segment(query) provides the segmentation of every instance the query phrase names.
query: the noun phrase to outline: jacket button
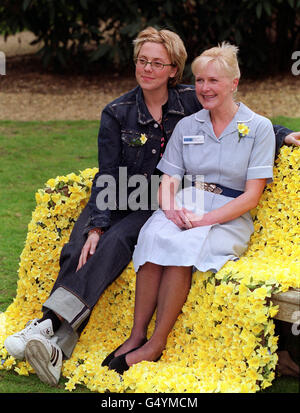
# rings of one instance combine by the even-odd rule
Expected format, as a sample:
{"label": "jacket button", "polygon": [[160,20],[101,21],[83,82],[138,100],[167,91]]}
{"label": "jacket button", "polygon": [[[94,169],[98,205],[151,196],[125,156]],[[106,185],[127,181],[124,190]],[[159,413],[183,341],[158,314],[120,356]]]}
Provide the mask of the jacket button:
{"label": "jacket button", "polygon": [[156,152],[156,149],[152,149],[152,154],[156,154],[157,150]]}
{"label": "jacket button", "polygon": [[156,122],[154,125],[155,128],[158,128],[158,124]]}

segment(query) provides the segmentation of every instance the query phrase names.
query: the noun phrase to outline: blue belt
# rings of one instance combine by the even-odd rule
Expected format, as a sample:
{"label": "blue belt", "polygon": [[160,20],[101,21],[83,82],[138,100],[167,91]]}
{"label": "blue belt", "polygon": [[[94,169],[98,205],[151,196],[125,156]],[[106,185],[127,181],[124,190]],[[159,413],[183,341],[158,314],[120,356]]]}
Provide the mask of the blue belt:
{"label": "blue belt", "polygon": [[225,196],[235,198],[239,196],[244,193],[243,191],[232,189],[219,184],[206,183],[199,181],[201,182],[196,181],[198,182],[193,181],[191,186],[194,186],[200,189],[217,194],[221,194]]}

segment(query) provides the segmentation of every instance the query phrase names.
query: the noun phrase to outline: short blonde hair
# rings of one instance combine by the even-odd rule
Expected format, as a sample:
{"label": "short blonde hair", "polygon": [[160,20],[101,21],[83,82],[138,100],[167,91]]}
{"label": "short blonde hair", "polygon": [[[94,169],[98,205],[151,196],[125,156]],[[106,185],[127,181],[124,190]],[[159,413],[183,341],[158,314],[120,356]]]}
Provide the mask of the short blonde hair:
{"label": "short blonde hair", "polygon": [[144,43],[148,42],[152,42],[161,44],[165,47],[168,54],[170,58],[172,64],[176,66],[177,70],[176,74],[174,78],[170,78],[169,82],[170,86],[174,86],[181,81],[187,57],[187,53],[183,42],[179,36],[175,33],[171,31],[166,29],[158,30],[153,27],[148,27],[139,33],[137,37],[134,41],[134,58],[135,60],[138,56],[141,48]]}
{"label": "short blonde hair", "polygon": [[224,71],[227,76],[233,79],[240,78],[240,71],[237,57],[238,51],[238,47],[227,42],[222,42],[222,44],[204,51],[201,55],[195,58],[192,64],[191,68],[194,75],[197,70],[202,69],[211,61],[215,62],[218,68]]}

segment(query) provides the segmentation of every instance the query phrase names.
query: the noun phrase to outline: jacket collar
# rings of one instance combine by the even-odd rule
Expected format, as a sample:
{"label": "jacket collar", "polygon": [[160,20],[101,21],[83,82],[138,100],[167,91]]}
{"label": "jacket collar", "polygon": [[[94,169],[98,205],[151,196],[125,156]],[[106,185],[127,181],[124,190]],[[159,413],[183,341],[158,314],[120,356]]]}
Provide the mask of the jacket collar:
{"label": "jacket collar", "polygon": [[[178,90],[174,87],[170,87],[168,90],[168,99],[167,103],[163,106],[163,112],[166,113],[180,115],[184,116],[184,108],[182,104],[180,99]],[[145,103],[142,89],[139,86],[136,96],[136,101],[138,112],[138,122],[145,125],[154,121],[152,116],[149,111]]]}

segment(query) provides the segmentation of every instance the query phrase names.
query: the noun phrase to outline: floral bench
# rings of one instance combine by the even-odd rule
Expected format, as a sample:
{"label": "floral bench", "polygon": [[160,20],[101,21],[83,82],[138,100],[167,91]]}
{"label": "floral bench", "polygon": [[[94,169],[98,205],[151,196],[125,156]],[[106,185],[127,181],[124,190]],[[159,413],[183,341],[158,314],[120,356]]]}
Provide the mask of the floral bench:
{"label": "floral bench", "polygon": [[[120,276],[106,291],[97,304],[71,358],[63,363],[63,375],[68,378],[66,388],[71,390],[78,384],[83,384],[93,391],[104,392],[190,392],[255,392],[271,385],[277,360],[277,338],[274,332],[274,317],[292,323],[299,306],[299,245],[297,241],[299,234],[298,210],[299,200],[298,178],[299,148],[283,147],[276,164],[274,182],[266,188],[258,207],[252,211],[255,230],[247,252],[237,262],[229,262],[216,274],[195,272],[187,301],[169,337],[166,350],[158,363],[142,362],[129,369],[121,378],[117,373],[100,366],[104,357],[127,337],[131,329],[134,304],[135,274],[131,262]],[[18,362],[8,355],[3,345],[5,337],[24,327],[27,321],[41,315],[41,305],[46,300],[59,271],[59,259],[61,248],[67,241],[74,223],[88,200],[92,181],[97,169],[86,169],[77,175],[73,173],[50,180],[36,195],[36,207],[33,212],[24,249],[21,255],[17,290],[15,300],[0,317],[0,369],[13,369],[20,374],[28,374],[33,371],[26,362]],[[152,319],[151,329],[155,326]]]}

